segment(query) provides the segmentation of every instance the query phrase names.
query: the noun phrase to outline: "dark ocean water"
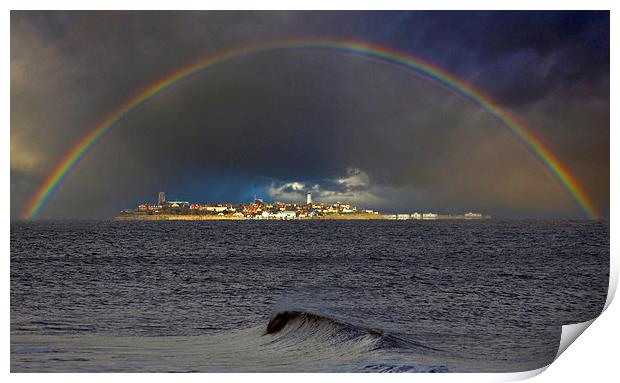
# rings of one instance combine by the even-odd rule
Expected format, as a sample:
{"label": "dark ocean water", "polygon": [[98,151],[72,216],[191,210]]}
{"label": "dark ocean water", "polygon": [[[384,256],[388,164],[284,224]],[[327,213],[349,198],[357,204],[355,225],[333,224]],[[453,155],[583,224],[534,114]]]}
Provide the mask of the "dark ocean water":
{"label": "dark ocean water", "polygon": [[606,299],[609,267],[609,223],[583,221],[319,221],[69,222],[11,223],[11,371],[214,371],[323,371],[330,372],[369,371],[524,371],[548,365],[554,358],[559,344],[561,325],[593,319],[600,313]]}

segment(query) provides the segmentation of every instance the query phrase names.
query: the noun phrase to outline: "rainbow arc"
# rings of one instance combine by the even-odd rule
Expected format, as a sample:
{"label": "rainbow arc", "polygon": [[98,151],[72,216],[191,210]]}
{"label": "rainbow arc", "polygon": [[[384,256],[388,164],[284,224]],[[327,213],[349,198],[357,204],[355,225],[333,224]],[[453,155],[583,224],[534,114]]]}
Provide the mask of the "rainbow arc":
{"label": "rainbow arc", "polygon": [[394,65],[423,76],[448,88],[477,105],[497,120],[499,124],[511,130],[529,149],[558,181],[589,219],[599,219],[600,215],[591,199],[579,181],[549,148],[530,130],[482,93],[444,70],[401,52],[356,41],[302,39],[247,45],[215,53],[171,73],[140,91],[120,105],[97,124],[63,156],[27,204],[22,214],[23,219],[35,219],[78,163],[103,136],[119,124],[123,117],[157,95],[165,91],[175,84],[193,75],[233,60],[255,55],[281,51],[304,50],[319,50],[350,55]]}

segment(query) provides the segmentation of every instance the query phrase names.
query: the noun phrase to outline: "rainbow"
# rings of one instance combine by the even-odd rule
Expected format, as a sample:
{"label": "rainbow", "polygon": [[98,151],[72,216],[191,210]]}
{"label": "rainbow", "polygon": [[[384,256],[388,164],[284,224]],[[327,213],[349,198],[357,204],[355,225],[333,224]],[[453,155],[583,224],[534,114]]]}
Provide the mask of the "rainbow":
{"label": "rainbow", "polygon": [[576,178],[533,132],[479,91],[445,71],[421,60],[393,50],[356,41],[301,39],[246,45],[215,53],[173,72],[139,92],[116,108],[80,140],[65,154],[29,201],[22,214],[23,219],[35,219],[69,174],[75,169],[76,165],[98,141],[127,115],[157,95],[165,91],[175,84],[200,72],[230,61],[250,56],[281,51],[300,50],[318,50],[344,54],[393,65],[423,76],[450,89],[480,107],[504,126],[511,130],[541,162],[574,200],[588,218],[599,219],[600,215],[591,199]]}

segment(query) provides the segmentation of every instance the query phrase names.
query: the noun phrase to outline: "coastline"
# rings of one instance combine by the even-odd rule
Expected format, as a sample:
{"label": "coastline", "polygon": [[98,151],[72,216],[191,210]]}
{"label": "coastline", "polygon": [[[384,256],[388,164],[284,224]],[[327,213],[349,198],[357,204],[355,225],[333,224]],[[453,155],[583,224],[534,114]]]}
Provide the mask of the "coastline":
{"label": "coastline", "polygon": [[268,218],[260,219],[227,215],[220,216],[216,215],[185,215],[163,214],[143,214],[139,215],[119,215],[113,218],[116,221],[187,221],[206,220],[257,221],[285,221],[316,220],[389,220],[388,216],[380,214],[333,214],[317,217],[307,217],[291,219],[278,219]]}
{"label": "coastline", "polygon": [[214,220],[237,221],[302,221],[339,220],[405,220],[428,221],[451,220],[487,220],[492,218],[489,216],[483,216],[474,218],[454,215],[437,216],[436,218],[415,219],[411,218],[403,219],[396,219],[394,215],[382,214],[331,214],[315,217],[298,217],[289,219],[263,218],[254,218],[241,216],[227,215],[205,215],[161,214],[129,214],[125,215],[118,215],[112,220],[119,221],[191,221]]}

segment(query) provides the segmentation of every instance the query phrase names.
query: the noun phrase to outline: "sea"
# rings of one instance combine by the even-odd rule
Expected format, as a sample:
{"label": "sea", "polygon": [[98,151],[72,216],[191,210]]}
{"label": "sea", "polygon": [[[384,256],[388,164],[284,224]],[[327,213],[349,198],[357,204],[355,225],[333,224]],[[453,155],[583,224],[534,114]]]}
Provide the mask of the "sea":
{"label": "sea", "polygon": [[511,372],[532,370],[551,364],[558,350],[562,325],[590,320],[600,313],[606,300],[609,274],[609,223],[583,220],[543,221],[494,220],[464,221],[72,221],[11,222],[10,241],[10,372]]}

